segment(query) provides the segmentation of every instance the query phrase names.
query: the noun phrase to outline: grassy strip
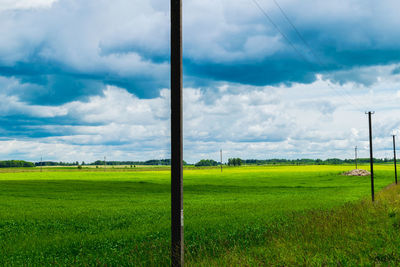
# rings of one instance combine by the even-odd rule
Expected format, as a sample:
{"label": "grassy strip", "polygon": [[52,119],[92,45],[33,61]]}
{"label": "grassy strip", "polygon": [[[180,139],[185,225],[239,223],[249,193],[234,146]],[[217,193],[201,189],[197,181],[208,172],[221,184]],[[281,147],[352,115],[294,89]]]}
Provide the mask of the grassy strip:
{"label": "grassy strip", "polygon": [[188,266],[291,266],[295,265],[320,266],[332,265],[349,266],[359,265],[368,266],[372,265],[397,266],[400,262],[400,186],[391,186],[380,192],[374,204],[368,199],[355,203],[348,203],[340,207],[327,210],[317,210],[302,212],[294,212],[288,216],[288,220],[271,223],[262,235],[263,241],[257,245],[239,246],[214,255],[205,252],[201,258],[197,257],[203,253],[197,252],[193,258],[188,250]]}

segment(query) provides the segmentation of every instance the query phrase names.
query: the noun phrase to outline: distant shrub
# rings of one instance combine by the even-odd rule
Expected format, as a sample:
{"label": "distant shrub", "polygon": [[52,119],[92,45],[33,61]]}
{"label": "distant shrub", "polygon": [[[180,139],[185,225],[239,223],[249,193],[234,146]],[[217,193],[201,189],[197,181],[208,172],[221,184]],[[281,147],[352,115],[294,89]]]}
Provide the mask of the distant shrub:
{"label": "distant shrub", "polygon": [[78,169],[82,169],[82,166],[80,165],[77,166]]}

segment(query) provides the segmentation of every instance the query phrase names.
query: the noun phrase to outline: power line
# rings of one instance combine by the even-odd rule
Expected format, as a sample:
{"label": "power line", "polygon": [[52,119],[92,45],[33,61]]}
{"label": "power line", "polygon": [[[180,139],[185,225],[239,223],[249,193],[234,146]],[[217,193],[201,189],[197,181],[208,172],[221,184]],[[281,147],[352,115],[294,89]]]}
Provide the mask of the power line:
{"label": "power line", "polygon": [[[309,61],[296,47],[293,43],[287,36],[278,26],[256,0],[252,0],[255,5],[268,20],[273,26],[282,36],[288,43],[292,48],[300,57],[305,63],[308,63],[314,72],[318,72],[318,71]],[[342,97],[343,97],[346,102],[352,106],[357,106],[361,111],[361,109],[365,110],[362,105],[361,105],[354,99],[348,94],[339,90],[335,88],[328,82],[327,83],[328,87],[333,91]],[[311,47],[305,41],[303,37],[300,38],[305,42],[307,47],[312,51]],[[322,62],[318,62],[321,67],[323,67],[322,61],[317,56],[317,60]],[[297,33],[301,36],[301,35],[293,23],[289,22],[295,28]],[[316,54],[313,51],[314,58]],[[288,19],[286,15],[284,16]],[[279,9],[283,10],[282,8]]]}
{"label": "power line", "polygon": [[263,14],[274,27],[284,38],[288,43],[300,57],[308,63],[308,61],[304,56],[295,46],[291,41],[280,29],[277,25],[268,14],[260,5],[256,0],[252,0],[253,2]]}
{"label": "power line", "polygon": [[323,64],[319,57],[315,54],[313,50],[300,33],[296,27],[291,21],[284,11],[281,7],[276,0],[273,0],[276,6],[278,7],[280,11],[288,22],[292,27],[295,31],[296,33],[305,45],[310,51],[312,54],[317,60],[322,66]]}
{"label": "power line", "polygon": [[[309,50],[311,53],[315,58],[320,66],[326,70],[328,70],[329,69],[327,65],[323,63],[323,62],[316,52],[314,52],[314,50],[305,39],[286,13],[276,0],[273,0],[275,4],[278,8],[286,20],[291,26],[293,28],[297,35],[303,43]],[[353,98],[350,94],[347,94],[349,98],[353,99],[356,103],[360,103],[358,101]],[[363,105],[361,104],[358,106],[364,106],[362,107],[366,110],[367,108]],[[345,93],[346,93],[345,89],[344,92]]]}

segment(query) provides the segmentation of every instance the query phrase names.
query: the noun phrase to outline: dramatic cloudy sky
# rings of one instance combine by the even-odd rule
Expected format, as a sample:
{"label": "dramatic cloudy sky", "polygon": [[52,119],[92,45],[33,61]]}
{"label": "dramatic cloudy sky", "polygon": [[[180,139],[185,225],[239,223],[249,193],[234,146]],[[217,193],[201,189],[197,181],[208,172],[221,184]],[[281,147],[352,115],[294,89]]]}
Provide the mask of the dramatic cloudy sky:
{"label": "dramatic cloudy sky", "polygon": [[[348,158],[353,156],[353,147],[358,145],[360,156],[368,157],[368,126],[365,111],[373,110],[374,145],[377,157],[391,157],[391,133],[400,133],[400,17],[398,13],[400,3],[396,0],[316,0],[212,0],[183,0],[184,106],[184,158],[191,163],[203,158],[219,159],[219,148],[224,150],[224,157],[259,158]],[[139,160],[166,158],[170,156],[169,139],[169,0],[0,0],[0,159],[50,160],[65,161],[91,161],[105,157],[111,160]]]}

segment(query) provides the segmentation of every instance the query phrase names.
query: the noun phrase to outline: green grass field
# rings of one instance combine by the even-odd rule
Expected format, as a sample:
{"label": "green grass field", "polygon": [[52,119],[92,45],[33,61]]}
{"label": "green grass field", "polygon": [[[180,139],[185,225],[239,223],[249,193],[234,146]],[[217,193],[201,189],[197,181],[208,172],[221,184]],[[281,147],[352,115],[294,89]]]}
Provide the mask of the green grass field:
{"label": "green grass field", "polygon": [[[386,203],[384,207],[369,205],[370,191],[370,177],[350,177],[341,175],[342,171],[350,170],[352,166],[322,166],[272,166],[227,168],[221,174],[219,169],[189,169],[184,171],[185,250],[187,265],[262,265],[327,264],[394,263],[400,258],[398,254],[378,259],[365,249],[381,237],[393,233],[381,228],[376,234],[372,226],[376,223],[391,223],[397,216],[397,210]],[[3,171],[0,176],[0,265],[118,265],[169,265],[170,219],[170,172],[164,169],[140,171],[54,171],[46,169],[42,172]],[[375,190],[380,190],[393,182],[393,166],[377,165],[376,169]],[[387,237],[380,246],[399,245],[399,237]],[[374,214],[365,229],[357,227],[370,213]],[[394,216],[387,216],[388,209],[393,209]],[[372,221],[382,216],[382,221]]]}

